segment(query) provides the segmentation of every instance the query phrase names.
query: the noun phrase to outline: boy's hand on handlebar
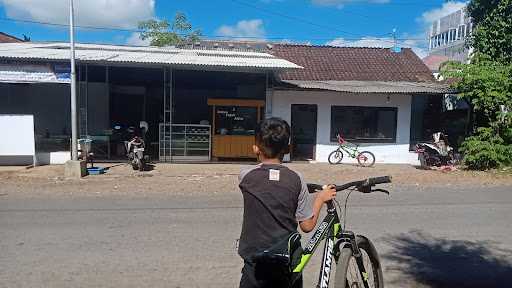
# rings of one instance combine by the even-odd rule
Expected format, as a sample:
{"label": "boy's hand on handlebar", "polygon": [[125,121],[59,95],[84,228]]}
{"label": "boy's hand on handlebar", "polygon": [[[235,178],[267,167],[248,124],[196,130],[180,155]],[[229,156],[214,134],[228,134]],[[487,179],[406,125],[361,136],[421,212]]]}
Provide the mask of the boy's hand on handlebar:
{"label": "boy's hand on handlebar", "polygon": [[323,190],[319,190],[317,197],[324,203],[329,201],[335,198],[336,196],[336,189],[335,185],[329,184],[331,185],[325,185],[323,186]]}

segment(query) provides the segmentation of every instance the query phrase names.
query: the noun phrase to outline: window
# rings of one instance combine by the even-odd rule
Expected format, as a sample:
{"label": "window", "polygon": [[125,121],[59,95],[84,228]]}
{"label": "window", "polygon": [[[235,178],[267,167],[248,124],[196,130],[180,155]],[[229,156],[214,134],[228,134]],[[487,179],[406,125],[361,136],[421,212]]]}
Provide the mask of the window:
{"label": "window", "polygon": [[331,131],[330,135],[331,141],[337,141],[336,135],[341,134],[347,140],[355,142],[366,142],[389,143],[394,143],[396,140],[397,116],[397,108],[391,107],[371,107],[349,106],[331,106]]}
{"label": "window", "polygon": [[216,128],[215,134],[219,135],[255,135],[255,128],[257,124],[257,116],[258,112],[256,107],[247,107],[225,106],[217,106],[215,112],[216,116],[215,123]]}
{"label": "window", "polygon": [[465,38],[465,25],[460,25],[458,28],[458,36],[457,40],[460,40]]}
{"label": "window", "polygon": [[450,29],[450,42],[452,42],[456,40],[457,29]]}

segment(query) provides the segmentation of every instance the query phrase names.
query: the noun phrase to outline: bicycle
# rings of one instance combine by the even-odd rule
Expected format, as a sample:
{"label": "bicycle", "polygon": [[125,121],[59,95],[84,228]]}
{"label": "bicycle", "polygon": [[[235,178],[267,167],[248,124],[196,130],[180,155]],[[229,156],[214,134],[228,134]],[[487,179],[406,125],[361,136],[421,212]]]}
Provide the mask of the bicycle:
{"label": "bicycle", "polygon": [[[359,165],[365,167],[370,167],[374,165],[375,161],[375,156],[372,152],[368,151],[363,151],[359,152],[359,146],[348,142],[343,138],[342,138],[340,134],[337,134],[338,148],[330,153],[328,157],[328,162],[331,164],[340,164],[344,156],[344,151],[349,157],[357,159]],[[353,148],[347,144],[352,144]]]}
{"label": "bicycle", "polygon": [[[327,214],[314,233],[308,242],[301,255],[300,262],[292,269],[292,282],[300,278],[302,271],[309,261],[322,240],[325,239],[325,243],[319,279],[317,287],[322,288],[328,288],[329,284],[332,267],[332,258],[336,263],[336,269],[334,287],[339,288],[383,288],[383,275],[378,255],[374,246],[368,238],[361,235],[357,235],[351,231],[347,231],[341,224],[335,204],[336,203],[341,211],[341,205],[335,199],[326,203],[327,205]],[[336,191],[342,191],[351,188],[345,200],[345,214],[343,220],[346,220],[346,207],[350,194],[356,190],[363,193],[382,192],[389,194],[388,191],[381,189],[371,189],[376,185],[386,183],[391,183],[391,176],[384,176],[358,181],[350,182],[336,187]],[[310,194],[322,189],[322,186],[317,184],[307,184]]]}

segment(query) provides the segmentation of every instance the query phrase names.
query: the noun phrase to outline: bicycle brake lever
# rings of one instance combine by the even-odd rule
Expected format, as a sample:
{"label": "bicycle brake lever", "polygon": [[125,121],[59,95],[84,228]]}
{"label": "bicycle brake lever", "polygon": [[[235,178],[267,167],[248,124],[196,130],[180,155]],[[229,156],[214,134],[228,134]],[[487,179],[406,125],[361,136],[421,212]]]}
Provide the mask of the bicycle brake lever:
{"label": "bicycle brake lever", "polygon": [[386,193],[384,194],[390,195],[390,192],[386,190],[382,189],[374,189],[370,192],[379,192]]}

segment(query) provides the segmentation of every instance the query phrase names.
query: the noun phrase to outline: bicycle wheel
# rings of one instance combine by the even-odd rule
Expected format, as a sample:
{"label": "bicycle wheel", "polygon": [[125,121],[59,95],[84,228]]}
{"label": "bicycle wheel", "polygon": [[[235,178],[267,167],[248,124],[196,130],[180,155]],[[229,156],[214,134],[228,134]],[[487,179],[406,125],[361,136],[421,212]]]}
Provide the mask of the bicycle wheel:
{"label": "bicycle wheel", "polygon": [[341,162],[343,158],[343,153],[341,150],[337,149],[329,154],[328,158],[328,162],[331,164],[337,164],[341,163]]}
{"label": "bicycle wheel", "polygon": [[[334,286],[336,288],[363,288],[364,284],[357,264],[351,248],[347,247],[342,249],[340,256],[337,263]],[[367,282],[370,288],[384,288],[382,270],[377,252],[372,243],[366,238],[361,236],[357,236],[356,241],[361,252],[365,269],[368,276]]]}
{"label": "bicycle wheel", "polygon": [[374,165],[375,161],[375,157],[374,154],[368,151],[363,151],[359,153],[356,158],[360,166],[366,167],[370,167]]}

